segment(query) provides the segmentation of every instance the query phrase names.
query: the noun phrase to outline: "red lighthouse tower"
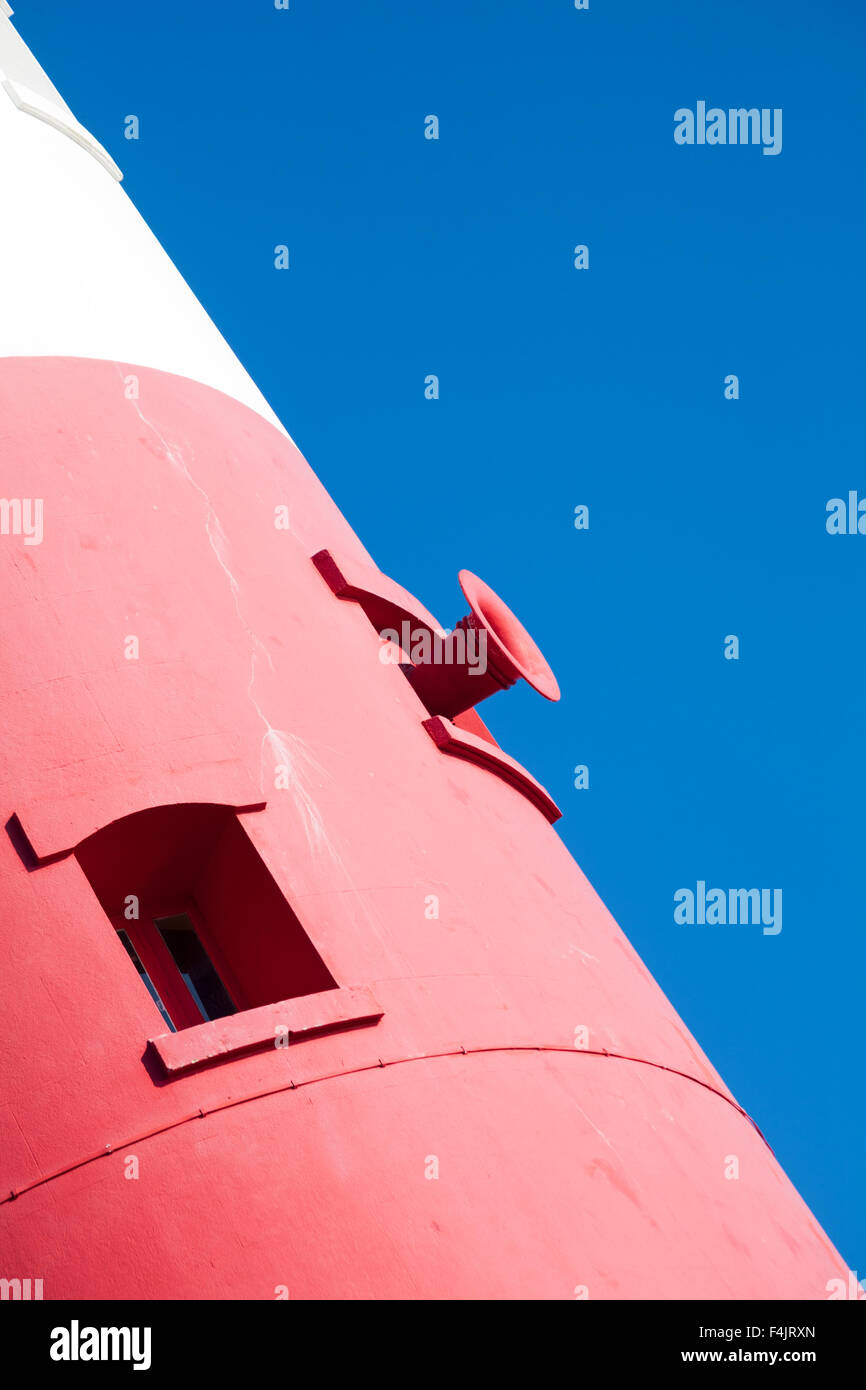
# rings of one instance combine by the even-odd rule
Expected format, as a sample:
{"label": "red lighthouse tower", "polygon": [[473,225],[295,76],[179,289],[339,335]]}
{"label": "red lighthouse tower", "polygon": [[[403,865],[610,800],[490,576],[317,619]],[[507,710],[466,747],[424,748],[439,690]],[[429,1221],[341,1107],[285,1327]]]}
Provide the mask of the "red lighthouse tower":
{"label": "red lighthouse tower", "polygon": [[0,1276],[41,1281],[44,1298],[822,1298],[846,1268],[765,1145],[551,828],[559,813],[545,789],[491,737],[474,706],[523,678],[550,699],[557,683],[533,640],[500,598],[470,572],[460,575],[469,616],[448,636],[416,596],[376,566],[125,196],[113,161],[70,112],[4,16],[0,18],[0,178],[6,197],[0,326],[0,683],[5,732],[0,744],[0,1013],[5,1037],[0,1073]]}

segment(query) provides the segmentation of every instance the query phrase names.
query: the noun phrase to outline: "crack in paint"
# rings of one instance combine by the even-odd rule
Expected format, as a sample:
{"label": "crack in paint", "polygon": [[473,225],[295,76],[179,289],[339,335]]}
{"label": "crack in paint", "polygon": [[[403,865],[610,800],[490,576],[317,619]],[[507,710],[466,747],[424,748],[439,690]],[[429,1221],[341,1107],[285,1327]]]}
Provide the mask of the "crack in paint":
{"label": "crack in paint", "polygon": [[[285,767],[309,851],[313,855],[325,851],[350,886],[348,891],[355,892],[351,876],[332,842],[312,791],[313,774],[328,778],[329,773],[318,761],[309,745],[298,735],[273,727],[254,694],[257,653],[262,652],[272,672],[276,670],[269,651],[244,618],[240,604],[240,584],[227,561],[228,543],[225,531],[209,495],[193,475],[179,450],[171,445],[156,424],[145,415],[137,399],[133,397],[132,402],[140,421],[158,440],[167,459],[180,476],[195,489],[204,501],[206,509],[205,528],[209,545],[229,584],[237,617],[251,645],[250,677],[247,686],[246,696],[265,729],[260,744],[259,767],[259,788],[264,793],[264,768],[265,750],[269,751],[274,759],[274,769]],[[372,919],[366,905],[360,904],[362,913],[372,926]]]}

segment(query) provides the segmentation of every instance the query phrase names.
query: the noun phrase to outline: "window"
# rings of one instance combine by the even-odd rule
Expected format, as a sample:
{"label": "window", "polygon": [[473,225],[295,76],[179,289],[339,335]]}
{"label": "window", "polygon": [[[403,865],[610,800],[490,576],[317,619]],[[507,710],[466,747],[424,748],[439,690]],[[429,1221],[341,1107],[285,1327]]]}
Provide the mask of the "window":
{"label": "window", "polygon": [[114,925],[143,982],[172,1032],[236,1013],[241,992],[236,984],[229,985],[232,973],[195,908],[189,903],[184,911],[163,915],[149,914],[133,923],[112,913]]}
{"label": "window", "polygon": [[112,823],[80,843],[74,852],[164,1024],[172,1032],[286,1000],[338,989],[336,982],[232,809],[210,804],[184,804],[147,809]]}
{"label": "window", "polygon": [[184,913],[169,917],[156,919],[155,925],[170,953],[174,964],[200,1012],[202,1019],[206,1021],[229,1015],[236,1010],[197,933],[188,913]]}

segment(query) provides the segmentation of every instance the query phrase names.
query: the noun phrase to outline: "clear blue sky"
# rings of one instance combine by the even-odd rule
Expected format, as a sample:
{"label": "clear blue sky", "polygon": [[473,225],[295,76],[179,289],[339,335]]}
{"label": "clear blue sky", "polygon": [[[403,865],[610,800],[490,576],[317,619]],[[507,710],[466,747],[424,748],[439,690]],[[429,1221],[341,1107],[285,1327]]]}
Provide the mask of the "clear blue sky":
{"label": "clear blue sky", "polygon": [[[866,716],[863,703],[866,536],[829,537],[824,526],[827,499],[866,489],[864,454],[864,187],[866,14],[860,0],[592,1],[586,13],[563,0],[298,0],[281,13],[267,0],[16,0],[16,24],[72,107],[124,168],[127,190],[378,561],[450,626],[464,610],[455,575],[465,565],[493,583],[524,619],[554,665],[565,695],[557,707],[519,689],[482,710],[501,742],[549,788],[566,812],[559,829],[573,853],[852,1267],[866,1276],[866,1217],[862,1200]],[[696,104],[783,108],[783,151],[675,145],[673,111]],[[673,893],[702,879],[712,886],[783,888],[783,928],[680,926],[673,921]],[[273,270],[275,244],[289,244],[291,271]],[[589,244],[589,271],[573,269],[574,244]],[[140,116],[141,140],[123,139],[124,116]],[[423,139],[425,115],[440,116],[440,141]],[[590,530],[573,529],[576,504],[590,505]],[[740,661],[723,659],[725,635],[739,635]],[[441,399],[424,400],[426,374],[440,375]],[[589,765],[590,789],[572,788],[575,764]],[[723,399],[726,374],[740,376],[740,400]]]}

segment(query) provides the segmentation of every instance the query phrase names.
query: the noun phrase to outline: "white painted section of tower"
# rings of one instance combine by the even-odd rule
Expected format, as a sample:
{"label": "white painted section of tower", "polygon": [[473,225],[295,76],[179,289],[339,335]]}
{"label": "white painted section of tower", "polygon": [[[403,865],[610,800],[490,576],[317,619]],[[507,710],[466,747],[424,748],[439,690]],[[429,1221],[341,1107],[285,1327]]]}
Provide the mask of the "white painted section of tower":
{"label": "white painted section of tower", "polygon": [[0,356],[62,356],[103,359],[160,369],[207,384],[248,405],[287,433],[122,188],[113,162],[91,134],[82,129],[0,7]]}

